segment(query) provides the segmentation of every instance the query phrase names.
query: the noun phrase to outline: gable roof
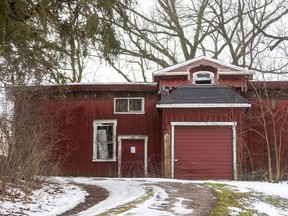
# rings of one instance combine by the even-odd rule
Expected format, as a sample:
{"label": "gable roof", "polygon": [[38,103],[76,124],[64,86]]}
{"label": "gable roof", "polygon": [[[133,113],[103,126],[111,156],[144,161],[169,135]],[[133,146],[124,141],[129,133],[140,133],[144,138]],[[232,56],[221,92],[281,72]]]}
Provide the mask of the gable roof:
{"label": "gable roof", "polygon": [[[169,74],[175,70],[180,68],[183,67],[191,65],[201,61],[207,61],[207,66],[209,62],[215,64],[231,69],[231,71],[239,71],[249,73],[247,70],[247,69],[240,67],[227,63],[209,57],[203,56],[196,58],[177,64],[169,67],[167,67],[153,72],[153,76],[169,75],[167,74]],[[187,72],[189,71],[185,70],[181,72]],[[180,72],[179,70],[178,73]]]}
{"label": "gable roof", "polygon": [[246,99],[239,95],[229,87],[225,85],[188,85],[186,86],[182,86],[178,88],[168,96],[159,102],[157,104],[157,108],[208,108],[217,107],[221,108],[228,107],[249,107],[252,105]]}

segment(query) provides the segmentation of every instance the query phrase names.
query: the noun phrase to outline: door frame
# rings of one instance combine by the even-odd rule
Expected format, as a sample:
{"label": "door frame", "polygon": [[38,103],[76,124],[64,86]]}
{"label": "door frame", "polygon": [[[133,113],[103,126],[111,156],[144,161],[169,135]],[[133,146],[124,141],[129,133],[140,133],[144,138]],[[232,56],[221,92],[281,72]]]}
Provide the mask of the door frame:
{"label": "door frame", "polygon": [[118,177],[122,177],[121,169],[122,163],[122,140],[144,140],[144,176],[147,176],[147,152],[148,140],[148,136],[146,135],[118,135]]}
{"label": "door frame", "polygon": [[237,164],[236,149],[237,147],[236,142],[237,138],[236,131],[237,122],[171,122],[171,178],[174,178],[175,160],[175,126],[222,126],[227,126],[231,127],[232,131],[232,157],[233,163],[232,167],[233,171],[233,179],[236,180],[237,180]]}

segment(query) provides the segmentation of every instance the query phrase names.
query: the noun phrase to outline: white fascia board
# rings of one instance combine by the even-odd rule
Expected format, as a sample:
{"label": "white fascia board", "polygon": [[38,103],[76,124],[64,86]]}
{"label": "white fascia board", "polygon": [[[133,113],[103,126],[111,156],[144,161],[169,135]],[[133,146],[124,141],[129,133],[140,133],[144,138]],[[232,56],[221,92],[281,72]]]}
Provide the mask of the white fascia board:
{"label": "white fascia board", "polygon": [[165,68],[155,71],[152,73],[153,75],[154,76],[162,72],[167,72],[183,66],[185,66],[201,60],[206,60],[223,66],[226,67],[239,71],[243,71],[247,69],[240,67],[227,63],[208,57],[204,56],[200,56],[202,57],[195,58],[178,64]]}
{"label": "white fascia board", "polygon": [[221,65],[225,67],[231,68],[236,70],[237,71],[244,71],[248,69],[244,68],[230,64],[231,63],[227,63],[222,61],[207,57],[204,56],[203,60],[205,60]]}
{"label": "white fascia board", "polygon": [[171,122],[171,125],[174,126],[236,126],[237,124],[237,122]]}
{"label": "white fascia board", "polygon": [[245,103],[239,103],[231,104],[227,103],[223,104],[212,104],[214,103],[208,104],[210,103],[204,104],[205,103],[199,104],[195,103],[191,104],[186,103],[188,104],[158,104],[157,103],[156,108],[228,108],[235,107],[242,108],[242,107],[246,108],[251,107],[251,104]]}
{"label": "white fascia board", "polygon": [[255,74],[251,71],[234,71],[226,72],[220,71],[219,70],[218,75],[252,75]]}

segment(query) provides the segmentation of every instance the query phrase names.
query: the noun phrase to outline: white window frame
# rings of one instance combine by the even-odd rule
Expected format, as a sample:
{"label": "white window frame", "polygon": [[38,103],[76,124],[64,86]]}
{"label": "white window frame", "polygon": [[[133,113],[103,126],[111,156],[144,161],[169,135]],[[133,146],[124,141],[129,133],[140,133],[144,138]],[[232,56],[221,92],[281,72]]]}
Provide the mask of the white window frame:
{"label": "white window frame", "polygon": [[[114,99],[114,114],[144,114],[145,112],[145,101],[144,97],[117,97],[115,98]],[[128,106],[127,110],[128,110],[127,112],[117,112],[116,109],[116,100],[118,100],[119,99],[127,99],[128,101]],[[136,99],[140,100],[139,99],[141,100],[141,111],[129,111],[129,105],[129,100],[133,99],[131,100]]]}
{"label": "white window frame", "polygon": [[[213,73],[209,71],[198,71],[200,72],[193,73],[193,84],[202,85],[209,85],[214,84],[214,73]],[[197,79],[197,75],[198,75],[200,74],[209,74],[211,77],[211,83],[209,84],[198,84],[196,83]]]}
{"label": "white window frame", "polygon": [[[113,119],[111,120],[94,120],[93,123],[93,152],[92,161],[95,162],[115,162],[116,160],[116,136],[117,120]],[[98,159],[97,156],[97,127],[100,126],[105,126],[105,124],[113,124],[113,139],[112,137],[113,143],[113,155],[112,159]]]}

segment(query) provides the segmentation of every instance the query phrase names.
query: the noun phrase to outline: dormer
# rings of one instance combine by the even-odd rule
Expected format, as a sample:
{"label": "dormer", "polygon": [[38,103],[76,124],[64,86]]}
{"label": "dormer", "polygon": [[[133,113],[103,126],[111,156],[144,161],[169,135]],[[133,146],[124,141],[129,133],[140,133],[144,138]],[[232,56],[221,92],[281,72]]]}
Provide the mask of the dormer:
{"label": "dormer", "polygon": [[253,79],[253,75],[252,71],[230,64],[214,59],[204,56],[197,58],[186,61],[182,63],[159,70],[153,73],[153,80],[158,83],[160,90],[167,89],[170,91],[179,86],[184,85],[198,85],[221,84],[228,85],[235,88],[239,91],[246,91],[248,79],[249,80]]}

